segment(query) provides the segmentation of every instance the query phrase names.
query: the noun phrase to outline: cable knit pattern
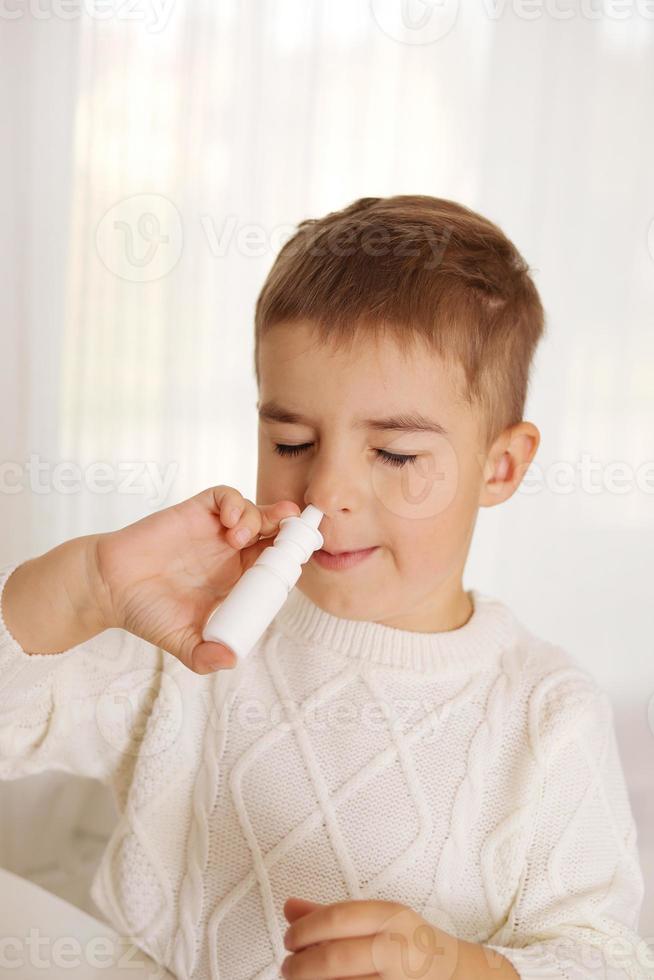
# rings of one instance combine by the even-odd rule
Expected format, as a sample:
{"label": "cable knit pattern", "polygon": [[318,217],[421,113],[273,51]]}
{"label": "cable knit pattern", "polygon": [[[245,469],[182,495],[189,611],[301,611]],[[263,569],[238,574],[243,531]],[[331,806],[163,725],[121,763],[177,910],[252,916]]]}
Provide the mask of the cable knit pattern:
{"label": "cable knit pattern", "polygon": [[0,569],[0,778],[10,779],[54,768],[93,777],[112,787],[120,816],[93,880],[91,894],[109,922],[182,980],[277,980],[285,956],[283,903],[291,894],[321,902],[376,898],[403,903],[448,932],[506,956],[522,978],[637,980],[654,977],[653,953],[636,932],[644,890],[631,807],[620,761],[609,698],[567,652],[531,634],[501,601],[472,589],[473,616],[457,631],[418,633],[330,615],[295,588],[251,654],[233,670],[197,676],[166,652],[115,628],[60,654],[26,654],[1,619],[2,591],[14,565]]}

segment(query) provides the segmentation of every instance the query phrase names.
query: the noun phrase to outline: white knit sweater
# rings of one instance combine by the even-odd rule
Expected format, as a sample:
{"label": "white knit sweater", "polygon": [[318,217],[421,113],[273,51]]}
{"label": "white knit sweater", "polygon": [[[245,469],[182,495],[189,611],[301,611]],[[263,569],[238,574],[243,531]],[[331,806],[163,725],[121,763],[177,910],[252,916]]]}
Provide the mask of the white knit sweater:
{"label": "white knit sweater", "polygon": [[[8,779],[55,769],[97,778],[112,787],[121,817],[102,857],[90,893],[111,924],[181,979],[276,980],[285,956],[283,903],[291,894],[323,903],[376,898],[401,902],[453,935],[492,947],[508,957],[522,978],[653,978],[652,951],[637,934],[644,884],[636,847],[636,831],[616,744],[610,700],[569,654],[529,633],[503,602],[472,589],[473,615],[463,627],[443,633],[419,633],[333,616],[295,589],[252,653],[233,670],[198,676],[165,651],[116,628],[57,655],[27,655],[0,620],[0,778]],[[14,565],[0,569],[0,613],[2,588]]]}

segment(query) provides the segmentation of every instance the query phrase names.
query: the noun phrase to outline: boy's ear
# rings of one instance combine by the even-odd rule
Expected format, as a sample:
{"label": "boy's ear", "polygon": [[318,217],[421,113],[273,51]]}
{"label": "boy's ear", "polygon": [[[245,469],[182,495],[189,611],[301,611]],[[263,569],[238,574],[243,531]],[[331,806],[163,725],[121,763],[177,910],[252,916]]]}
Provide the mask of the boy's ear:
{"label": "boy's ear", "polygon": [[498,438],[485,457],[479,457],[482,470],[482,481],[480,491],[479,506],[493,506],[506,500],[516,491],[537,451],[540,441],[540,433],[537,427],[529,422],[523,421],[505,430]]}

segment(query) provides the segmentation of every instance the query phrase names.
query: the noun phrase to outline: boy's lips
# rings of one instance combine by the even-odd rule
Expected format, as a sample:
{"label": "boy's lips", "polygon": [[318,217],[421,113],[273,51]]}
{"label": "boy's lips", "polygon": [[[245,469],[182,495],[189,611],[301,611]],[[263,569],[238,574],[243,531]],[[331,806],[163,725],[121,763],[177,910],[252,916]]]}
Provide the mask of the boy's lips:
{"label": "boy's lips", "polygon": [[374,546],[366,546],[366,547],[343,549],[325,548],[319,549],[331,555],[334,556],[345,554],[352,554],[364,550],[368,550],[368,548]]}
{"label": "boy's lips", "polygon": [[312,558],[316,563],[325,568],[332,569],[344,569],[349,568],[363,561],[370,555],[376,551],[378,546],[348,551],[332,552],[326,549],[320,549],[313,552]]}

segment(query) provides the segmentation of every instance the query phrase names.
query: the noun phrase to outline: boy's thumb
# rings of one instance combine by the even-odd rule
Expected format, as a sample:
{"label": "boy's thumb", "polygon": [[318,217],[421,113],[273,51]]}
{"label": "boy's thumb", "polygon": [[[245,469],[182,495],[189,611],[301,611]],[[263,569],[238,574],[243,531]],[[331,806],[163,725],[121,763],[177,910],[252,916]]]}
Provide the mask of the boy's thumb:
{"label": "boy's thumb", "polygon": [[196,673],[204,674],[214,671],[218,667],[230,668],[235,666],[237,658],[232,650],[220,643],[202,640],[201,635],[193,638],[193,648],[187,658],[183,656],[179,658]]}

